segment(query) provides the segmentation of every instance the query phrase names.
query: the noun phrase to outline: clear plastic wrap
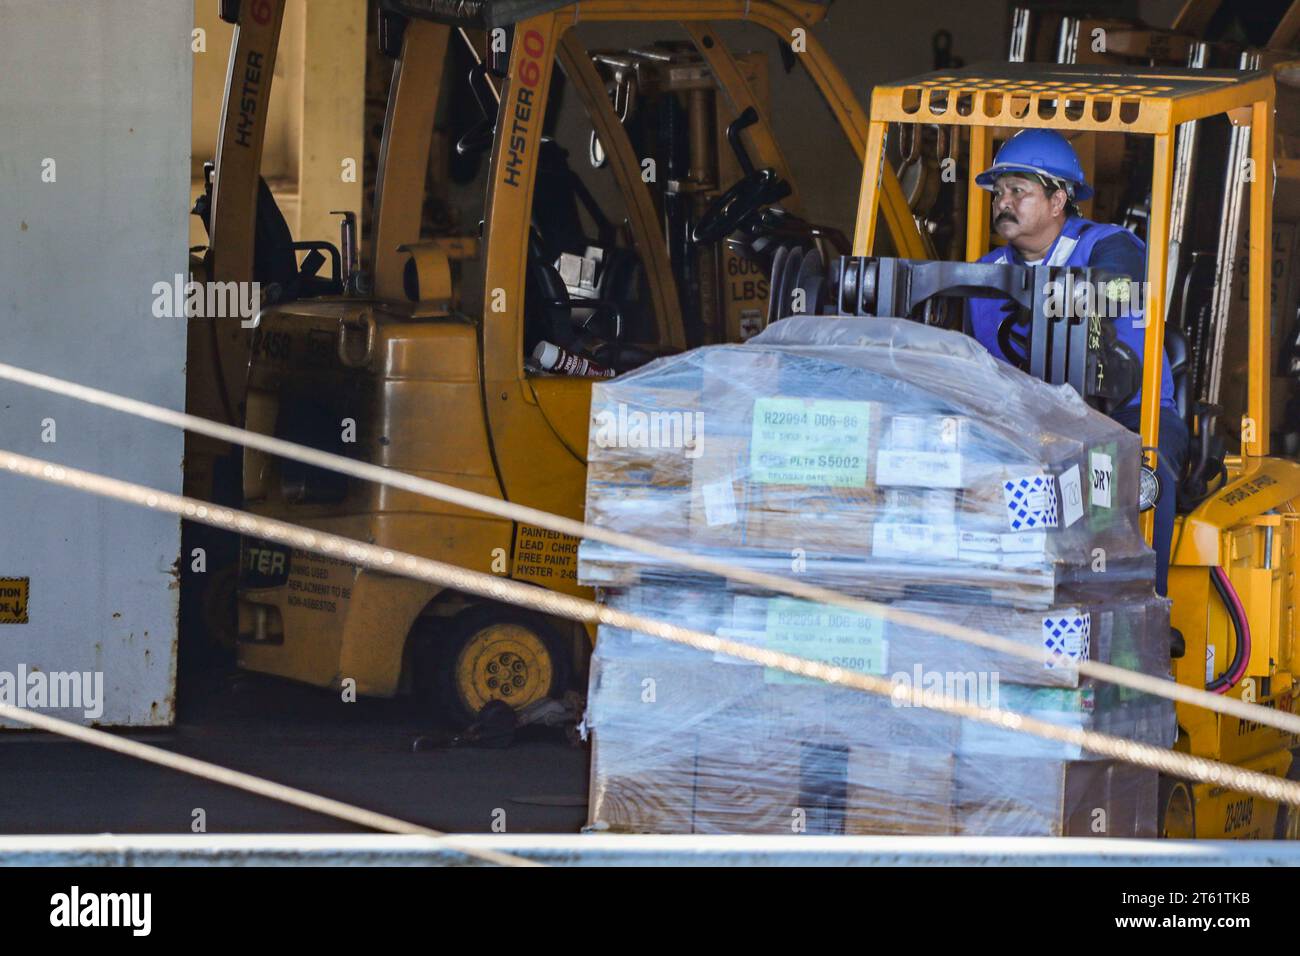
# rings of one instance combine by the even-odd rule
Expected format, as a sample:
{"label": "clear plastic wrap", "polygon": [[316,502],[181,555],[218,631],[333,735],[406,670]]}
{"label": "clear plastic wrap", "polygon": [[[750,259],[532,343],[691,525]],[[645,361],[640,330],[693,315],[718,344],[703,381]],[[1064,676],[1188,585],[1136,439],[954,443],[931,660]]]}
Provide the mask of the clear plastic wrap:
{"label": "clear plastic wrap", "polygon": [[[1098,807],[1116,820],[1113,835],[1145,835],[1145,829],[1124,830],[1121,820],[1146,821],[1155,809],[1130,805],[1156,775],[1122,766],[1121,773],[1086,768],[1113,764],[1048,741],[907,705],[901,701],[818,683],[631,632],[602,627],[593,659],[586,723],[593,740],[589,825],[622,832],[925,834],[989,833],[1053,835],[1080,833],[1077,825]],[[955,691],[969,701],[1164,746],[1173,743],[1174,717],[1170,702],[1090,686],[1072,689],[1001,685],[989,675],[961,674]],[[683,602],[700,612],[714,596],[690,595]],[[717,632],[743,640],[743,630],[723,626]],[[948,693],[955,693],[952,672],[943,672]],[[894,680],[913,678],[899,671]]]}
{"label": "clear plastic wrap", "polygon": [[587,718],[593,741],[589,822],[594,828],[628,832],[679,833],[951,833],[955,827],[955,752],[960,736],[960,720],[928,711],[894,707],[890,700],[842,688],[772,679],[762,668],[720,661],[708,654],[632,633],[602,628],[593,660]]}
{"label": "clear plastic wrap", "polygon": [[[1170,674],[1168,603],[1151,592],[1154,562],[1137,522],[1139,438],[1086,406],[1070,389],[1046,386],[989,357],[972,339],[900,320],[808,318],[782,320],[745,345],[701,348],[594,386],[586,516],[588,522],[753,568],[867,597],[895,608],[992,633],[1035,651],[1032,659],[996,653],[917,627],[761,592],[588,540],[579,549],[579,578],[612,606],[732,639],[887,677],[895,684],[1161,746],[1172,745],[1176,729],[1172,703],[1080,677],[1077,662],[1093,659],[1166,679]],[[586,723],[593,740],[590,822],[594,828],[633,832],[935,834],[1150,835],[1154,828],[1155,775],[1053,742],[816,681],[603,626],[593,656]]]}
{"label": "clear plastic wrap", "polygon": [[1107,837],[1152,839],[1157,838],[1158,772],[1116,761],[1074,761],[981,755],[977,758],[964,756],[956,760],[956,834],[972,836],[1050,836]]}
{"label": "clear plastic wrap", "polygon": [[[869,596],[930,596],[1048,607],[1065,588],[1081,598],[1133,583],[1149,587],[1155,558],[1139,534],[1136,510],[1139,464],[1139,437],[1089,408],[1069,388],[1048,386],[995,361],[967,337],[901,320],[802,318],[782,320],[744,346],[714,346],[669,357],[593,388],[586,515],[588,522],[724,558],[732,564],[786,574]],[[580,550],[579,580],[594,587],[679,579],[680,568],[597,542],[584,542]]]}
{"label": "clear plastic wrap", "polygon": [[[1026,609],[990,604],[902,600],[884,603],[886,608],[967,627],[1007,639],[1033,653],[1032,658],[1006,654],[951,638],[930,627],[899,623],[882,615],[858,615],[780,595],[731,589],[718,582],[706,584],[687,579],[677,586],[667,583],[601,591],[601,600],[614,608],[747,643],[829,663],[854,662],[843,666],[903,680],[910,675],[947,674],[974,674],[1010,686],[1076,689],[1090,684],[1080,678],[1077,662],[1090,659],[1157,677],[1169,678],[1169,601],[1156,595],[1119,597],[1112,602]],[[1120,689],[1102,684],[1102,696]],[[1040,709],[1061,710],[1048,701]]]}

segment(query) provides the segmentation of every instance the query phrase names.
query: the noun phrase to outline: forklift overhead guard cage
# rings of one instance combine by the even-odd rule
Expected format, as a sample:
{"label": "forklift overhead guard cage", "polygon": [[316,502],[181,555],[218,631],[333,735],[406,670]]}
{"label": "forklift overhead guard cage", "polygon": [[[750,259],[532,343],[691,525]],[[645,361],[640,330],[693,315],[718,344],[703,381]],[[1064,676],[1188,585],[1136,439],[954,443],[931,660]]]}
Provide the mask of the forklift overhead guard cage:
{"label": "forklift overhead guard cage", "polygon": [[[489,28],[513,24],[537,15],[553,12],[574,4],[574,0],[380,0],[381,9],[405,16],[442,22],[450,25],[471,28]],[[798,12],[799,16],[809,22],[815,22],[823,17],[834,0],[787,0],[779,5]],[[650,9],[654,4],[627,3],[627,7]],[[699,3],[702,7],[709,4]]]}
{"label": "forklift overhead guard cage", "polygon": [[430,20],[452,26],[481,29],[512,25],[521,20],[558,9],[572,0],[380,0],[380,7],[385,11],[419,19]]}
{"label": "forklift overhead guard cage", "polygon": [[[1269,72],[1135,67],[1125,69],[1017,63],[993,63],[931,73],[874,88],[863,179],[855,227],[853,255],[873,254],[887,130],[889,123],[970,126],[966,258],[973,261],[988,250],[991,203],[974,178],[991,164],[995,131],[1047,127],[1064,132],[1115,132],[1150,135],[1154,142],[1147,248],[1145,356],[1162,355],[1165,331],[1171,200],[1176,130],[1183,123],[1226,113],[1234,126],[1251,126],[1250,151],[1254,175],[1250,184],[1249,229],[1249,377],[1246,418],[1254,427],[1243,428],[1242,459],[1260,458],[1269,455],[1270,347],[1268,315],[1272,219],[1274,79]],[[1162,362],[1149,360],[1144,363],[1140,428],[1148,464],[1153,467],[1159,424]],[[1150,541],[1153,512],[1145,512],[1143,528]]]}
{"label": "forklift overhead guard cage", "polygon": [[[531,79],[539,102],[546,102],[555,57],[563,58],[589,103],[593,121],[613,124],[613,115],[603,102],[603,84],[582,60],[587,52],[569,30],[580,23],[615,22],[678,23],[698,48],[729,97],[747,100],[730,104],[737,114],[754,103],[734,58],[714,29],[714,22],[752,22],[785,42],[825,19],[831,3],[818,0],[542,0],[381,0],[382,11],[409,20],[396,66],[388,114],[406,119],[397,130],[387,121],[377,178],[369,271],[378,297],[401,300],[402,245],[417,239],[424,181],[404,173],[427,159],[443,59],[451,30],[513,25],[518,38],[530,38],[529,48],[515,42],[502,90],[503,115],[513,117],[512,87]],[[223,17],[236,25],[218,143],[212,201],[209,279],[240,282],[252,275],[256,199],[266,115],[285,0],[222,0]],[[513,136],[496,136],[486,230],[498,239],[489,245],[486,288],[504,288],[509,301],[522,301],[530,204],[534,171],[531,161],[523,168],[523,181],[509,180],[509,202],[500,187]],[[798,57],[860,160],[867,154],[867,118],[851,88],[810,29]],[[524,381],[522,312],[513,310],[487,324],[486,377],[516,391]],[[932,247],[917,227],[892,168],[882,178],[879,210],[898,255],[911,258],[933,257]],[[669,288],[672,278],[665,263],[651,263],[652,293],[664,341],[685,345]],[[758,162],[791,179],[768,114],[746,131]],[[247,357],[246,330],[228,328],[221,354],[225,380],[241,381]],[[657,226],[643,208],[631,224],[642,229],[637,247],[648,251]],[[530,156],[536,150],[542,124],[528,123],[523,150]],[[615,156],[613,168],[627,172],[628,163]],[[798,209],[798,187],[786,204]]]}

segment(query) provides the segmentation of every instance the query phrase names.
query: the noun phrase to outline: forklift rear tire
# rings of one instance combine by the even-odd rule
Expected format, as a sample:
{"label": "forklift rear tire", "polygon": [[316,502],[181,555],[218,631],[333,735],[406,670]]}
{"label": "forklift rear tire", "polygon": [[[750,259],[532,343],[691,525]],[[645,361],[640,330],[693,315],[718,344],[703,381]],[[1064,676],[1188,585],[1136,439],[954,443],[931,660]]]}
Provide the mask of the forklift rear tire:
{"label": "forklift rear tire", "polygon": [[1195,819],[1195,806],[1191,783],[1162,775],[1159,780],[1158,799],[1159,827],[1158,834],[1161,838],[1187,840],[1194,839],[1196,834]]}
{"label": "forklift rear tire", "polygon": [[537,701],[562,695],[567,686],[568,668],[564,644],[542,618],[516,609],[494,605],[486,605],[469,609],[452,618],[441,640],[442,652],[438,673],[441,704],[450,719],[458,728],[471,724],[485,705],[493,700],[501,700],[518,711]]}
{"label": "forklift rear tire", "polygon": [[233,653],[238,639],[235,610],[238,581],[238,566],[232,564],[210,572],[201,592],[201,615],[205,638],[211,647]]}

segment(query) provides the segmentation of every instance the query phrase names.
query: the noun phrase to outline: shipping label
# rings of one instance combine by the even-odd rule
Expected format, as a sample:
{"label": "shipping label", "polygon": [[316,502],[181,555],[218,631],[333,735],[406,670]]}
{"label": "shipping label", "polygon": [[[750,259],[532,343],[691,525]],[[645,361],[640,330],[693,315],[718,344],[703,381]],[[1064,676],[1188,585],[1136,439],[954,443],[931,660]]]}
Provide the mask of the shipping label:
{"label": "shipping label", "polygon": [[[879,675],[887,670],[888,647],[884,620],[878,617],[851,612],[835,607],[785,598],[777,598],[768,602],[766,620],[766,644],[769,649],[821,662],[848,670]],[[820,682],[769,667],[765,672],[766,683],[788,684]]]}
{"label": "shipping label", "polygon": [[759,398],[754,404],[750,453],[751,479],[759,483],[861,488],[866,487],[869,447],[869,423],[871,406],[869,402],[780,398]]}

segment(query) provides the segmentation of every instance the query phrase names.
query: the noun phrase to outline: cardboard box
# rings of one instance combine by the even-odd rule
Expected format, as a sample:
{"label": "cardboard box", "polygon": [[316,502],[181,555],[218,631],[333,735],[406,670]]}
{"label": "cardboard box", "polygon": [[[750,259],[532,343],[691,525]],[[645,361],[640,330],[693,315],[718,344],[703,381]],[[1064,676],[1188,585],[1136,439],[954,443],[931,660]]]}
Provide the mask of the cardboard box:
{"label": "cardboard box", "polygon": [[857,747],[849,754],[847,796],[843,832],[850,835],[949,835],[956,831],[954,755],[936,751],[879,747]]}
{"label": "cardboard box", "polygon": [[609,728],[594,735],[588,826],[620,832],[663,833],[703,833],[788,834],[807,831],[800,813],[801,745],[796,741],[749,741],[708,734],[678,734],[647,743],[632,744],[639,736],[629,728]]}
{"label": "cardboard box", "polygon": [[694,777],[694,746],[670,737],[650,743],[638,736],[611,728],[609,732],[593,734],[590,776],[588,825],[604,830],[634,833],[693,833],[693,808],[690,800]]}
{"label": "cardboard box", "polygon": [[686,489],[647,485],[598,482],[589,478],[587,486],[587,501],[584,520],[591,525],[654,538],[665,535],[682,541],[688,533],[690,522],[689,493]]}
{"label": "cardboard box", "polygon": [[809,555],[844,557],[865,557],[871,553],[873,529],[882,498],[879,490],[873,487],[859,490],[838,489],[833,493],[810,493],[810,489],[792,489],[782,486],[762,488],[750,503],[746,533],[747,544],[752,547],[791,554],[797,550]]}
{"label": "cardboard box", "polygon": [[745,741],[700,734],[678,735],[632,746],[626,729],[594,734],[588,826],[620,832],[739,834],[948,834],[955,831],[953,755],[874,747],[849,747],[778,738]]}
{"label": "cardboard box", "polygon": [[663,738],[703,725],[718,735],[742,739],[754,736],[767,721],[755,698],[765,689],[762,667],[722,663],[705,652],[669,645],[657,639],[601,627],[598,633],[596,653],[591,659],[587,717],[594,729],[615,725],[644,740]]}
{"label": "cardboard box", "polygon": [[690,487],[692,468],[703,420],[698,390],[597,381],[593,387],[587,460],[589,481],[616,485],[679,489]]}
{"label": "cardboard box", "polygon": [[[894,608],[995,635],[1042,656],[1033,660],[1001,653],[944,636],[930,629],[888,622],[890,673],[900,672],[910,677],[915,669],[924,675],[939,674],[965,694],[975,687],[981,706],[995,706],[1002,685],[1020,684],[1070,688],[1079,686],[1078,661],[1101,659],[1093,627],[1100,628],[1089,608],[1069,607],[1028,610],[995,605],[904,600],[893,604]],[[1145,609],[1140,605],[1129,611],[1145,622]]]}
{"label": "cardboard box", "polygon": [[749,442],[746,437],[712,431],[707,424],[702,455],[692,463],[689,505],[689,534],[691,542],[707,547],[741,547],[745,545],[746,527],[749,516],[749,498],[753,492],[748,481]]}
{"label": "cardboard box", "polygon": [[746,739],[702,733],[697,736],[694,786],[692,794],[693,833],[791,834],[799,832],[804,768],[801,758],[804,747],[799,741],[777,736]]}
{"label": "cardboard box", "polygon": [[1158,772],[1116,761],[1056,761],[1027,758],[959,757],[956,763],[958,833],[975,836],[1101,836],[1148,839],[1157,837],[1157,804]]}
{"label": "cardboard box", "polygon": [[[861,471],[855,476],[845,469],[810,466],[806,477],[846,481],[861,477],[862,485],[771,482],[764,479],[778,473],[793,475],[800,467],[760,473],[755,470],[753,436],[730,433],[714,434],[706,428],[703,452],[692,466],[690,498],[690,540],[706,547],[728,547],[789,552],[796,548],[827,555],[863,555],[870,554],[872,526],[884,498],[868,477],[866,453],[851,456],[861,460]],[[872,403],[862,403],[866,415],[872,414]],[[841,456],[816,455],[819,460],[831,460]],[[817,405],[811,405],[808,414],[815,417]]]}
{"label": "cardboard box", "polygon": [[900,835],[905,834],[950,834],[955,830],[953,755],[937,751],[775,739],[737,744],[722,752],[710,752],[702,747],[697,753],[694,822],[695,832],[707,833]]}
{"label": "cardboard box", "polygon": [[[1177,727],[1173,703],[1163,698],[1156,698],[1088,679],[1075,688],[999,684],[997,707],[1063,727],[1108,734],[1157,747],[1171,747],[1177,738]],[[1087,759],[1092,755],[1079,745],[1006,729],[981,721],[965,721],[962,726],[958,753],[963,756],[1017,759],[1065,760]]]}
{"label": "cardboard box", "polygon": [[[922,709],[895,706],[891,699],[816,683],[786,683],[784,673],[638,637],[630,633],[602,627],[592,665],[587,722],[594,732],[590,816],[593,825],[635,832],[792,833],[888,832],[905,832],[908,826],[924,827],[923,832],[949,832],[952,760],[960,735],[960,720]],[[699,602],[686,614],[706,625],[722,619],[708,595],[684,591],[684,600]],[[739,597],[742,613],[732,615],[733,632],[749,626],[754,613],[763,614],[764,599]],[[615,605],[625,607],[646,596],[615,595]]]}
{"label": "cardboard box", "polygon": [[712,418],[716,417],[719,422],[743,420],[755,397],[779,394],[781,355],[772,351],[748,347],[735,346],[713,348],[700,353],[699,365],[701,372],[701,406]]}
{"label": "cardboard box", "polygon": [[895,414],[884,416],[882,438],[876,457],[877,482],[883,486],[953,489],[964,487],[967,469],[966,454],[971,443],[971,423],[967,417],[956,415]]}

